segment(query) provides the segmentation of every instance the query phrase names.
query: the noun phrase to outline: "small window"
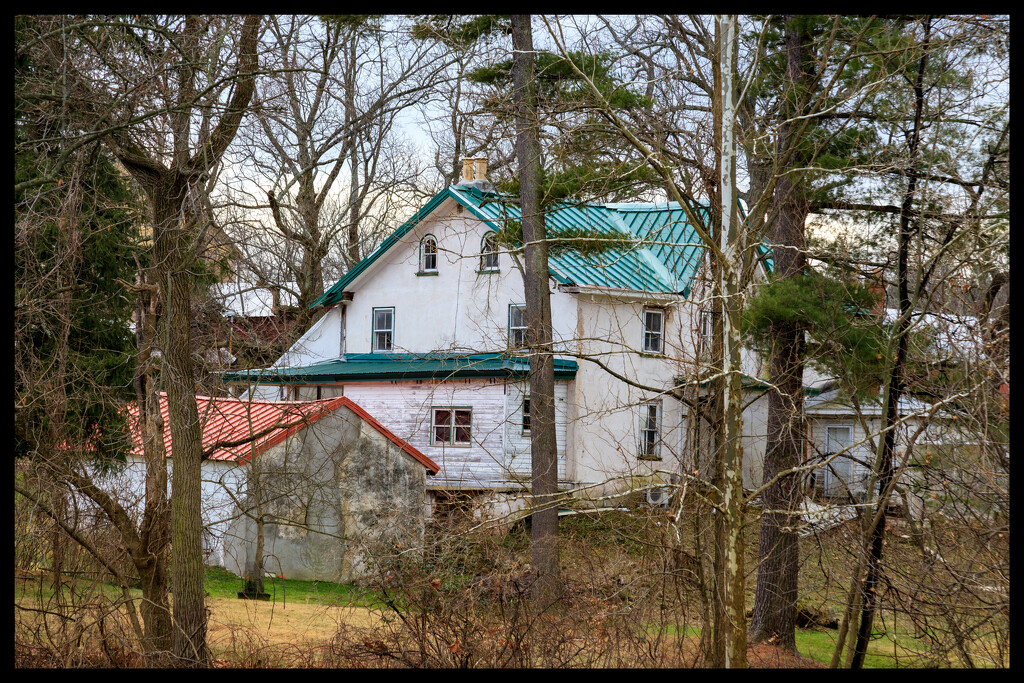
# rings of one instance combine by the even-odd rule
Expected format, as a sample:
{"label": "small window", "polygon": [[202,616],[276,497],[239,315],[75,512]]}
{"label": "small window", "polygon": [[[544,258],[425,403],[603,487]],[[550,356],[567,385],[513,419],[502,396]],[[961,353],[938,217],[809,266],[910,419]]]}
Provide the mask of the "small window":
{"label": "small window", "polygon": [[372,312],[373,321],[372,342],[372,351],[377,352],[385,352],[392,351],[393,345],[394,317],[394,308],[374,308]]}
{"label": "small window", "polygon": [[522,434],[529,434],[531,429],[530,410],[530,398],[525,398],[522,405]]}
{"label": "small window", "polygon": [[640,430],[639,457],[645,459],[660,460],[661,424],[662,400],[648,401],[640,405]]}
{"label": "small window", "polygon": [[480,272],[499,271],[499,256],[494,233],[489,232],[483,236],[481,241]]}
{"label": "small window", "polygon": [[425,235],[421,241],[420,248],[420,272],[437,272],[437,245],[435,237],[431,235]]}
{"label": "small window", "polygon": [[657,353],[662,353],[664,326],[664,311],[656,309],[644,309],[643,314],[643,323],[644,327],[643,340],[643,350],[646,352]]}
{"label": "small window", "polygon": [[704,348],[710,349],[713,342],[713,316],[711,311],[701,310],[699,313],[699,325],[700,341]]}
{"label": "small window", "polygon": [[431,445],[471,445],[471,436],[472,412],[470,408],[458,408],[445,407],[432,409],[432,422]]}
{"label": "small window", "polygon": [[524,348],[527,343],[527,327],[525,309],[525,305],[509,305],[509,343],[511,348]]}

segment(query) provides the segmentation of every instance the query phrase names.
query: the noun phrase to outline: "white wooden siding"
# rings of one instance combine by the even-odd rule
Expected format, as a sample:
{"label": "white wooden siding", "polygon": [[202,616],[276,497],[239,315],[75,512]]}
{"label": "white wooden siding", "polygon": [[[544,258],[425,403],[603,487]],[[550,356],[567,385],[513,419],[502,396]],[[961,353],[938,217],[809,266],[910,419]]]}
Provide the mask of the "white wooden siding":
{"label": "white wooden siding", "polygon": [[[505,430],[505,465],[510,477],[529,482],[532,471],[531,448],[530,433],[524,434],[522,428],[522,403],[529,390],[528,381],[521,382],[509,382],[506,386],[506,412],[507,418],[504,422]],[[556,427],[555,432],[558,457],[558,480],[566,480],[566,460],[567,392],[567,383],[563,381],[555,381],[555,392]]]}
{"label": "white wooden siding", "polygon": [[[500,379],[451,379],[440,383],[424,380],[352,383],[345,385],[344,395],[351,399],[396,435],[406,441],[436,462],[442,469],[437,475],[428,478],[428,488],[482,488],[499,487],[508,484],[503,438],[506,419],[506,402],[504,381]],[[472,442],[470,446],[430,445],[431,407],[457,407],[472,408]]]}

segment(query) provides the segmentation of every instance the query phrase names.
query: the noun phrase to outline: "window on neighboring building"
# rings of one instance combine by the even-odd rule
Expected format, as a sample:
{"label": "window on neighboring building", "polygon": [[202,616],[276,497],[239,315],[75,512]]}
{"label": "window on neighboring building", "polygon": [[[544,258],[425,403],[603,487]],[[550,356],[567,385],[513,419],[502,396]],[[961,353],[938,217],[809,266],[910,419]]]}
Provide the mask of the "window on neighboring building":
{"label": "window on neighboring building", "polygon": [[526,434],[530,433],[531,426],[530,415],[530,398],[525,398],[522,405],[522,433]]}
{"label": "window on neighboring building", "polygon": [[420,272],[437,272],[437,243],[434,236],[428,234],[422,238],[420,245]]}
{"label": "window on neighboring building", "polygon": [[436,407],[432,410],[431,445],[471,445],[472,410],[468,408]]}
{"label": "window on neighboring building", "polygon": [[394,308],[374,308],[372,312],[373,323],[372,340],[372,351],[377,352],[381,352],[392,351],[393,345],[394,317]]}
{"label": "window on neighboring building", "polygon": [[662,353],[664,329],[664,311],[657,309],[643,309],[643,324],[644,328],[643,339],[643,350],[646,352],[657,353]]}
{"label": "window on neighboring building", "polygon": [[660,399],[640,404],[640,430],[639,457],[647,459],[661,459],[660,453],[662,412],[662,402]]}
{"label": "window on neighboring building", "polygon": [[499,269],[499,256],[497,248],[495,236],[493,232],[489,232],[483,236],[481,242],[480,271],[484,272],[491,271],[495,271]]}
{"label": "window on neighboring building", "polygon": [[525,305],[509,305],[509,343],[512,348],[522,348],[526,346],[527,328],[525,309]]}

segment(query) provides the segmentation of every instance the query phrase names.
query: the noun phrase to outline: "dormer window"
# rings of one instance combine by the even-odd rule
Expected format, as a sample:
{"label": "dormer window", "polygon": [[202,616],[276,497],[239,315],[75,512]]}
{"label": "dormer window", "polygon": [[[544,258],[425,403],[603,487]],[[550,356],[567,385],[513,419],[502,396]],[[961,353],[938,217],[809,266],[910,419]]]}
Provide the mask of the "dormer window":
{"label": "dormer window", "polygon": [[432,235],[428,234],[421,239],[420,246],[420,273],[437,273],[437,245],[436,238]]}
{"label": "dormer window", "polygon": [[479,272],[494,272],[499,270],[499,256],[495,236],[493,232],[489,232],[483,236],[481,243],[480,266]]}

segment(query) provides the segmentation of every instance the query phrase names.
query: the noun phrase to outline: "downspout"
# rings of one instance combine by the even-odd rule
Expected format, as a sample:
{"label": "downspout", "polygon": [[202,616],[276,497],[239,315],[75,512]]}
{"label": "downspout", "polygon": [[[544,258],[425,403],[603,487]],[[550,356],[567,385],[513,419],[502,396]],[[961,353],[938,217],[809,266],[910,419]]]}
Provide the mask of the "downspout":
{"label": "downspout", "polygon": [[[802,403],[803,438],[803,460],[802,464],[806,465],[809,461],[809,449],[810,435],[809,426],[806,414],[806,399]],[[813,484],[811,487],[812,491],[806,491],[806,485],[809,479],[807,476],[804,476],[804,495],[809,496],[813,491]],[[813,470],[811,470],[811,476],[815,476]]]}

